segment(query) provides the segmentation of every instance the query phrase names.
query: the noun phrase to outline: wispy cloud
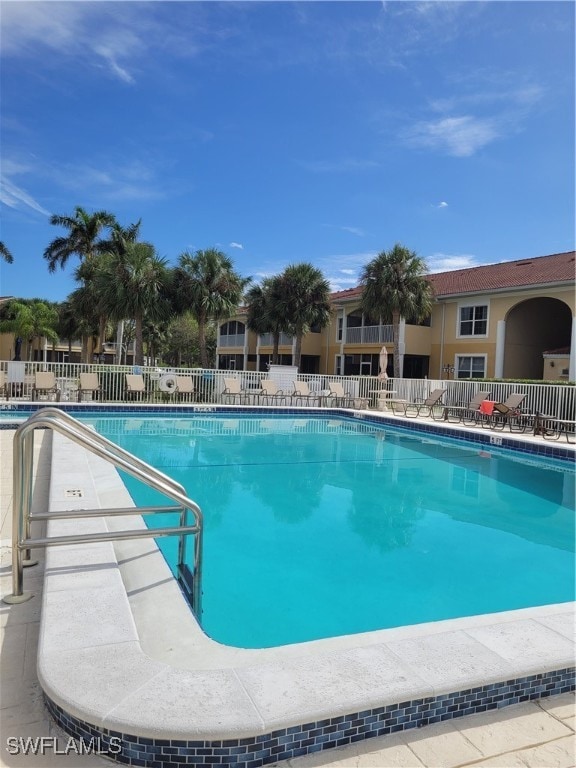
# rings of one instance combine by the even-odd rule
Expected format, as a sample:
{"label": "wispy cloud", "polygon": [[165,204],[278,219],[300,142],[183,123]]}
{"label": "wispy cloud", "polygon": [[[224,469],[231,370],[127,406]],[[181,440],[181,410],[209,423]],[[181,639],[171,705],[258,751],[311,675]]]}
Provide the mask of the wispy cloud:
{"label": "wispy cloud", "polygon": [[418,123],[406,133],[406,141],[409,145],[438,150],[457,157],[468,157],[474,154],[480,149],[501,136],[502,132],[494,119],[478,118],[466,114],[465,116],[446,118],[434,121],[427,121]]}
{"label": "wispy cloud", "polygon": [[451,271],[479,266],[478,260],[474,255],[468,254],[452,255],[441,253],[435,253],[431,256],[425,259],[430,273]]}
{"label": "wispy cloud", "polygon": [[15,184],[3,174],[0,179],[0,202],[8,207],[19,210],[31,209],[48,217],[51,213],[48,211],[29,194],[23,189]]}
{"label": "wispy cloud", "polygon": [[448,207],[448,203],[444,201],[441,201],[441,202],[437,204],[433,204],[433,207],[439,209],[443,209]]}
{"label": "wispy cloud", "polygon": [[238,249],[242,250],[245,248],[244,247],[241,243],[235,242],[234,241],[229,243],[229,247]]}

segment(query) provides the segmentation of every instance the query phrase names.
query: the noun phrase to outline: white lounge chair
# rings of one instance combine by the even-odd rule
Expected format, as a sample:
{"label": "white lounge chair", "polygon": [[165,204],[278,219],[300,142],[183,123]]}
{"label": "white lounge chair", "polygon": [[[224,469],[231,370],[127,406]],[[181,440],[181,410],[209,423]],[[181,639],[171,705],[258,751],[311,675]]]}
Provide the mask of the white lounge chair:
{"label": "white lounge chair", "polygon": [[39,400],[43,394],[49,399],[52,394],[57,402],[60,400],[60,391],[58,388],[55,375],[53,372],[36,372],[34,375],[34,382],[32,392],[32,400]]}
{"label": "white lounge chair", "polygon": [[286,396],[283,390],[279,389],[277,384],[273,380],[267,379],[260,379],[261,390],[258,394],[259,400],[268,404],[272,403],[277,404],[286,402]]}
{"label": "white lounge chair", "polygon": [[307,382],[295,380],[293,382],[293,391],[291,394],[292,403],[296,405],[300,404],[301,405],[307,404],[308,405],[313,405],[320,402],[320,397],[311,391]]}
{"label": "white lounge chair", "polygon": [[224,383],[224,388],[222,394],[223,402],[227,402],[229,404],[236,403],[237,400],[240,405],[247,392],[241,388],[241,383],[239,379],[231,377],[226,377],[223,379]]}
{"label": "white lounge chair", "polygon": [[90,394],[92,400],[97,399],[101,393],[99,378],[97,373],[84,372],[79,374],[78,398],[78,402],[81,402],[84,394]]}
{"label": "white lounge chair", "polygon": [[142,374],[125,374],[126,384],[126,393],[128,398],[141,400],[143,396],[146,392],[146,388],[143,376]]}
{"label": "white lounge chair", "polygon": [[195,391],[193,377],[185,376],[176,376],[176,395],[178,399],[193,402]]}

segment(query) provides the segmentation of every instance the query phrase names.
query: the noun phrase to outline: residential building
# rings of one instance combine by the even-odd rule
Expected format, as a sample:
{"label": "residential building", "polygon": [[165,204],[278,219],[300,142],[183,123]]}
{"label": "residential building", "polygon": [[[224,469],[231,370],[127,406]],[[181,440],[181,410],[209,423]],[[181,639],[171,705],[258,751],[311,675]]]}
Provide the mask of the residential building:
{"label": "residential building", "polygon": [[[575,339],[575,251],[427,275],[435,296],[431,316],[418,325],[401,320],[399,349],[403,376],[409,378],[509,378],[576,380]],[[327,328],[309,333],[303,341],[301,372],[341,375],[377,375],[382,345],[388,349],[388,374],[393,370],[393,327],[365,317],[360,310],[361,286],[331,294],[332,320]],[[248,330],[246,309],[240,307],[237,313],[219,326],[217,357],[218,368],[265,371],[271,359],[272,340],[269,334],[260,336]],[[281,364],[292,364],[294,339],[282,335],[279,351]]]}

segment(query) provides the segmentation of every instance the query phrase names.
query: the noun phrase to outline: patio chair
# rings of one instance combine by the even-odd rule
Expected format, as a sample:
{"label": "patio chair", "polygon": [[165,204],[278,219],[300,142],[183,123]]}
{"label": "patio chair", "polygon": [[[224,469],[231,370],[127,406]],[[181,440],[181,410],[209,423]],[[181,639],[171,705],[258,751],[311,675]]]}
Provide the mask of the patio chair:
{"label": "patio chair", "polygon": [[443,412],[437,417],[433,409],[437,406],[442,405],[441,401],[446,389],[438,388],[433,390],[424,400],[409,402],[401,400],[390,400],[394,415],[403,415],[407,417],[417,417],[421,415],[430,416],[435,420],[439,420],[443,418]]}
{"label": "patio chair", "polygon": [[523,432],[527,429],[529,419],[527,414],[523,414],[520,407],[522,403],[526,398],[526,394],[520,393],[511,393],[503,403],[496,402],[493,407],[492,414],[486,415],[486,419],[483,425],[496,430],[503,430],[506,424],[510,431]]}
{"label": "patio chair", "polygon": [[92,400],[97,399],[101,394],[101,392],[98,374],[96,373],[83,372],[79,375],[78,398],[78,402],[82,402],[83,394],[90,394]]}
{"label": "patio chair", "polygon": [[223,403],[227,401],[228,404],[235,403],[237,400],[239,404],[242,404],[243,399],[246,395],[245,390],[242,389],[240,380],[236,378],[225,378],[223,379],[224,383],[224,388],[222,394]]}
{"label": "patio chair", "polygon": [[444,410],[443,418],[447,421],[456,423],[461,422],[464,424],[473,424],[477,423],[480,416],[479,410],[482,402],[490,397],[491,393],[488,391],[478,391],[470,401],[468,405],[458,406],[447,406]]}
{"label": "patio chair", "polygon": [[7,363],[7,381],[9,394],[13,397],[21,397],[24,395],[25,387],[25,375],[26,363],[22,361],[11,361]]}
{"label": "patio chair", "polygon": [[142,400],[143,395],[146,394],[146,388],[143,376],[142,374],[125,374],[126,386],[126,394],[128,399],[133,399]]}
{"label": "patio chair", "polygon": [[60,400],[60,391],[58,388],[55,375],[53,372],[36,372],[34,375],[34,382],[32,392],[32,400],[39,400],[42,395],[45,395],[48,399],[52,394],[57,402]]}
{"label": "patio chair", "polygon": [[329,397],[333,399],[336,406],[343,407],[353,407],[353,398],[349,392],[345,391],[342,382],[329,382]]}
{"label": "patio chair", "polygon": [[176,395],[177,399],[192,402],[194,399],[195,390],[193,378],[189,376],[176,376]]}
{"label": "patio chair", "polygon": [[286,396],[283,390],[279,389],[277,384],[275,381],[268,379],[261,379],[260,382],[261,389],[258,394],[259,398],[268,405],[271,401],[274,404],[286,403]]}
{"label": "patio chair", "polygon": [[344,385],[340,382],[329,382],[329,394],[328,396],[334,399],[337,406],[359,409],[368,407],[369,399],[361,397],[356,397],[349,392],[344,390]]}
{"label": "patio chair", "polygon": [[293,391],[291,394],[291,402],[296,405],[301,404],[314,405],[315,402],[319,404],[320,400],[319,396],[311,391],[307,382],[294,380],[293,383]]}
{"label": "patio chair", "polygon": [[9,400],[9,389],[7,380],[7,376],[6,372],[0,370],[0,394],[3,394],[6,399]]}

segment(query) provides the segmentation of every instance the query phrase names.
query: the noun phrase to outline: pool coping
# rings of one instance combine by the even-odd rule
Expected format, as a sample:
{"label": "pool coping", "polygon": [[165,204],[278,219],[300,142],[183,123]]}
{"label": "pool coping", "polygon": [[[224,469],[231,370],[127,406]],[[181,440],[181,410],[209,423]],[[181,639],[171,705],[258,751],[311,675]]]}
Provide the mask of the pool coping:
{"label": "pool coping", "polygon": [[[262,650],[233,649],[209,639],[197,625],[153,540],[51,548],[47,550],[38,668],[39,679],[55,719],[71,733],[120,734],[127,745],[119,759],[125,762],[158,759],[158,750],[192,750],[188,764],[214,763],[210,756],[225,764],[258,765],[352,741],[535,697],[574,689],[574,603],[437,622]],[[133,505],[114,468],[55,433],[50,501],[50,510]],[[75,521],[50,520],[48,535],[144,526],[140,517]],[[70,489],[70,478],[83,489],[83,500],[64,499],[64,491]],[[178,634],[185,636],[183,647],[176,642]]]}

